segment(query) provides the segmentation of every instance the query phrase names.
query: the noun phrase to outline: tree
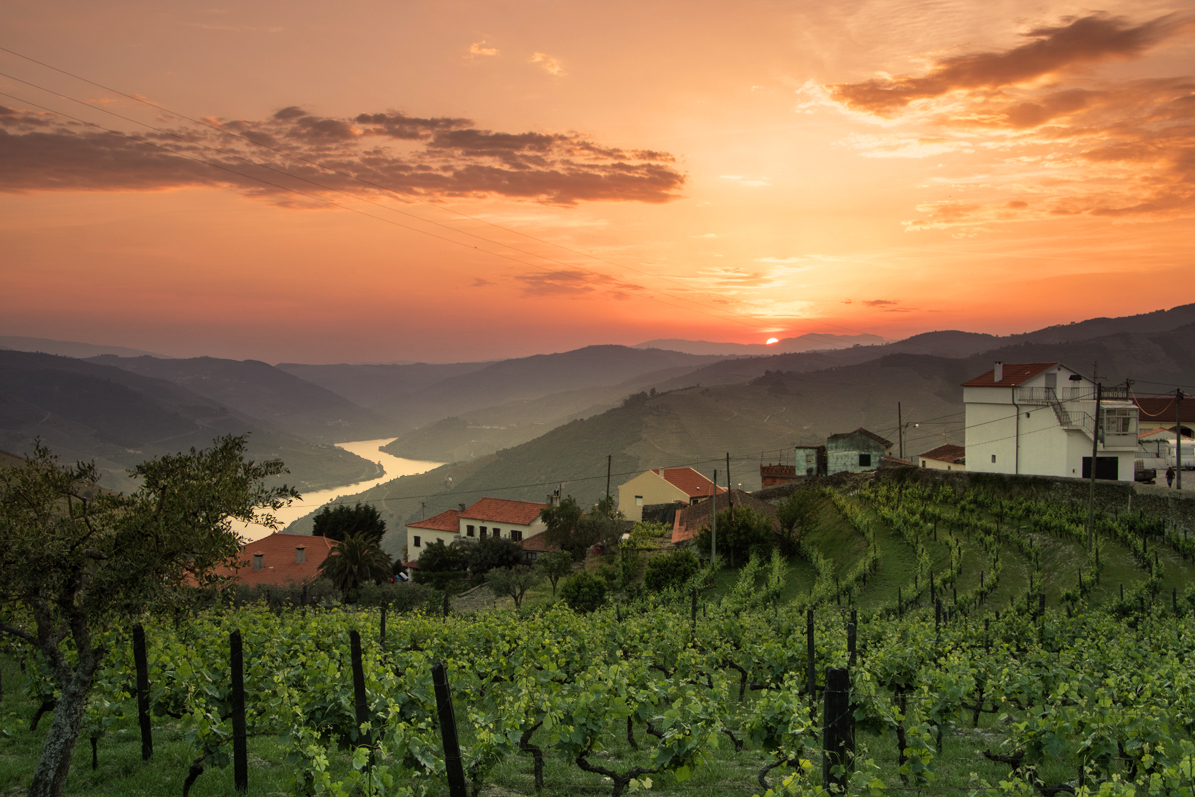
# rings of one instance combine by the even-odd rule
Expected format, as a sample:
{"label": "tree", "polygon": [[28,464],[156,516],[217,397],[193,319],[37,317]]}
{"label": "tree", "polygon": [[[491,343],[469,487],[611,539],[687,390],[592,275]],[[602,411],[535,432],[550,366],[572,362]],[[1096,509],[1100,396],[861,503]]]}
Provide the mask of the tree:
{"label": "tree", "polygon": [[[732,512],[729,508],[718,512],[716,520],[717,554],[719,559],[728,558],[733,566],[736,559],[746,562],[752,550],[766,555],[776,542],[775,526],[772,518],[747,506],[735,506]],[[697,550],[707,553],[710,549],[711,529],[706,525],[697,534],[694,543]]]}
{"label": "tree", "polygon": [[778,508],[777,513],[781,528],[780,541],[781,553],[787,556],[796,554],[799,546],[800,538],[816,525],[820,501],[818,494],[811,487],[797,488]]}
{"label": "tree", "polygon": [[333,582],[346,597],[353,596],[361,585],[369,583],[379,584],[390,581],[393,568],[393,564],[389,556],[380,549],[371,537],[351,534],[335,545],[329,555],[319,566],[319,573]]}
{"label": "tree", "polygon": [[478,541],[469,552],[469,568],[475,576],[484,575],[495,568],[512,567],[522,564],[524,556],[524,551],[515,541],[505,538],[489,537]]}
{"label": "tree", "polygon": [[555,505],[544,508],[541,513],[540,518],[546,524],[545,537],[546,541],[563,549],[571,549],[573,541],[573,537],[583,513],[582,509],[572,496],[568,495]]}
{"label": "tree", "polygon": [[578,612],[589,612],[597,609],[605,602],[606,592],[606,584],[602,579],[586,571],[581,571],[567,579],[561,589],[561,596],[571,609]]}
{"label": "tree", "polygon": [[464,571],[468,568],[469,556],[465,548],[459,545],[446,545],[443,540],[438,539],[424,546],[417,563],[418,570],[425,572],[447,572]]}
{"label": "tree", "polygon": [[616,507],[616,501],[613,496],[600,500],[592,513],[585,514],[573,497],[570,495],[561,500],[559,504],[545,508],[540,515],[547,528],[545,532],[547,542],[578,555],[597,542],[614,538],[621,532],[625,517]]}
{"label": "tree", "polygon": [[700,564],[695,554],[690,549],[679,549],[668,553],[655,556],[649,559],[645,567],[644,584],[651,591],[661,591],[672,588],[681,588],[700,569]]}
{"label": "tree", "polygon": [[527,565],[518,565],[513,567],[496,568],[489,571],[486,580],[491,589],[495,594],[508,595],[514,600],[516,609],[521,609],[521,602],[526,592],[533,586],[541,581],[543,576],[540,572]]}
{"label": "tree", "polygon": [[354,507],[344,504],[322,507],[315,515],[313,521],[313,535],[340,541],[351,535],[362,536],[372,540],[374,544],[379,544],[386,530],[386,524],[375,507],[368,504],[357,503]]}
{"label": "tree", "polygon": [[559,579],[572,573],[574,560],[572,555],[566,551],[555,551],[542,554],[533,565],[551,582],[553,598],[555,598],[557,585]]}
{"label": "tree", "polygon": [[63,792],[93,679],[107,652],[99,641],[103,632],[119,620],[174,605],[188,585],[208,586],[216,581],[214,569],[237,554],[240,541],[231,527],[231,519],[277,527],[272,512],[299,496],[291,487],[265,487],[265,479],[287,472],[279,459],[258,464],[245,459],[246,437],[218,438],[211,449],[157,458],[131,470],[142,486],[130,496],[98,489],[99,473],[93,462],[61,467],[40,441],[22,466],[0,471],[0,631],[35,647],[43,657],[61,693],[29,790],[30,797],[59,797]]}

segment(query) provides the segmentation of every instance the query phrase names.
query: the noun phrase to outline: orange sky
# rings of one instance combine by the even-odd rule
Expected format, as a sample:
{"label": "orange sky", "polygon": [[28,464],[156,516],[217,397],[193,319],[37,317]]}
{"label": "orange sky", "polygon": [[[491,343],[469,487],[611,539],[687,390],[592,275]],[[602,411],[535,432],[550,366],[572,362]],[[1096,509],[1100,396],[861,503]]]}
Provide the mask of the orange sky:
{"label": "orange sky", "polygon": [[574,4],[553,2],[255,2],[250,9],[163,2],[42,3],[13,0],[5,10],[0,60],[0,333],[90,341],[165,353],[308,362],[479,360],[665,337],[752,342],[810,332],[906,334],[948,327],[1005,334],[1089,317],[1143,312],[1192,301],[1195,195],[1195,18],[1189,5],[1145,2],[1085,6],[1020,2],[683,2]]}

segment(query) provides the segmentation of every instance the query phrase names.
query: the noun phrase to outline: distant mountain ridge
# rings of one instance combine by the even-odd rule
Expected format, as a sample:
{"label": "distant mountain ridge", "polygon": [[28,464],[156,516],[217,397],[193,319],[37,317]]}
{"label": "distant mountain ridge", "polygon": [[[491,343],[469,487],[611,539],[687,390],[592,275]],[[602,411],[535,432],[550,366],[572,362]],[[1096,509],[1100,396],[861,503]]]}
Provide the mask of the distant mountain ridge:
{"label": "distant mountain ridge", "polygon": [[95,460],[104,474],[102,485],[123,491],[133,486],[125,470],[153,456],[209,446],[216,436],[250,434],[249,453],[255,458],[281,457],[293,473],[284,480],[305,490],[354,482],[378,475],[377,465],[333,446],[322,446],[279,430],[172,382],[74,358],[38,353],[0,351],[0,448],[15,454],[28,453],[37,437],[64,461]]}
{"label": "distant mountain ridge", "polygon": [[780,339],[774,344],[745,344],[726,342],[697,341],[678,339],[659,339],[637,344],[631,348],[646,349],[653,348],[700,355],[745,356],[759,356],[810,351],[843,349],[859,345],[880,345],[888,341],[879,336],[865,333],[849,335],[818,333],[806,333],[796,337]]}
{"label": "distant mountain ridge", "polygon": [[70,341],[63,341],[32,337],[0,335],[0,350],[8,350],[57,355],[82,359],[102,355],[111,355],[126,357],[150,356],[165,359],[170,359],[163,355],[131,348]]}
{"label": "distant mountain ridge", "polygon": [[241,361],[207,357],[180,359],[162,359],[146,356],[131,358],[104,355],[88,361],[171,382],[282,430],[322,442],[368,439],[388,436],[392,424],[380,415],[358,406],[343,396],[266,363],[254,360]]}

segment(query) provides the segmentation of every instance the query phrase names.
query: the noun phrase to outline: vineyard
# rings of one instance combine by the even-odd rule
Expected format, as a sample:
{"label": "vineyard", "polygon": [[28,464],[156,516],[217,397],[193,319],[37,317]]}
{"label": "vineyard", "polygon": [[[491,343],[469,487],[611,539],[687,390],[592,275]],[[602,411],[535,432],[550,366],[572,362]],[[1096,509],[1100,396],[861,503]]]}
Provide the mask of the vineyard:
{"label": "vineyard", "polygon": [[[531,611],[439,616],[334,608],[209,610],[183,619],[143,618],[148,714],[156,735],[172,742],[150,765],[116,751],[140,738],[133,628],[111,629],[104,643],[109,655],[91,696],[72,780],[76,793],[116,782],[152,765],[176,796],[229,793],[235,736],[243,732],[250,749],[249,794],[447,795],[454,758],[446,755],[432,669],[442,661],[452,694],[464,776],[469,795],[661,794],[804,795],[821,793],[825,776],[852,794],[1195,794],[1195,590],[1195,543],[1182,528],[1141,514],[1097,515],[1089,541],[1086,509],[948,486],[867,481],[851,489],[806,491],[813,521],[801,540],[799,569],[778,556],[752,558],[718,591],[707,569],[683,590],[615,602],[584,616],[557,605]],[[14,751],[35,749],[34,714],[52,708],[56,692],[47,670],[30,649],[6,652],[0,719],[0,782],[19,784],[33,766]],[[244,730],[238,730],[230,662],[242,650]],[[830,735],[855,752],[822,764]]]}

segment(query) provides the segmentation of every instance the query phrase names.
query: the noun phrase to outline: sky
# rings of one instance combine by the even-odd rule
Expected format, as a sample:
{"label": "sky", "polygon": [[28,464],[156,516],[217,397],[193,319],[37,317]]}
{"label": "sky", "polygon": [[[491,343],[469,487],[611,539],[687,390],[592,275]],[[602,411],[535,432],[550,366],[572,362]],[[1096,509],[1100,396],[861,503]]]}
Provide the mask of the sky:
{"label": "sky", "polygon": [[0,333],[124,346],[175,356],[213,356],[281,362],[475,361],[668,338],[756,343],[808,333],[874,334],[893,339],[941,328],[1007,334],[1093,317],[1137,314],[1195,301],[1195,6],[1182,3],[852,0],[841,2],[390,2],[39,2],[8,0],[0,40]]}

